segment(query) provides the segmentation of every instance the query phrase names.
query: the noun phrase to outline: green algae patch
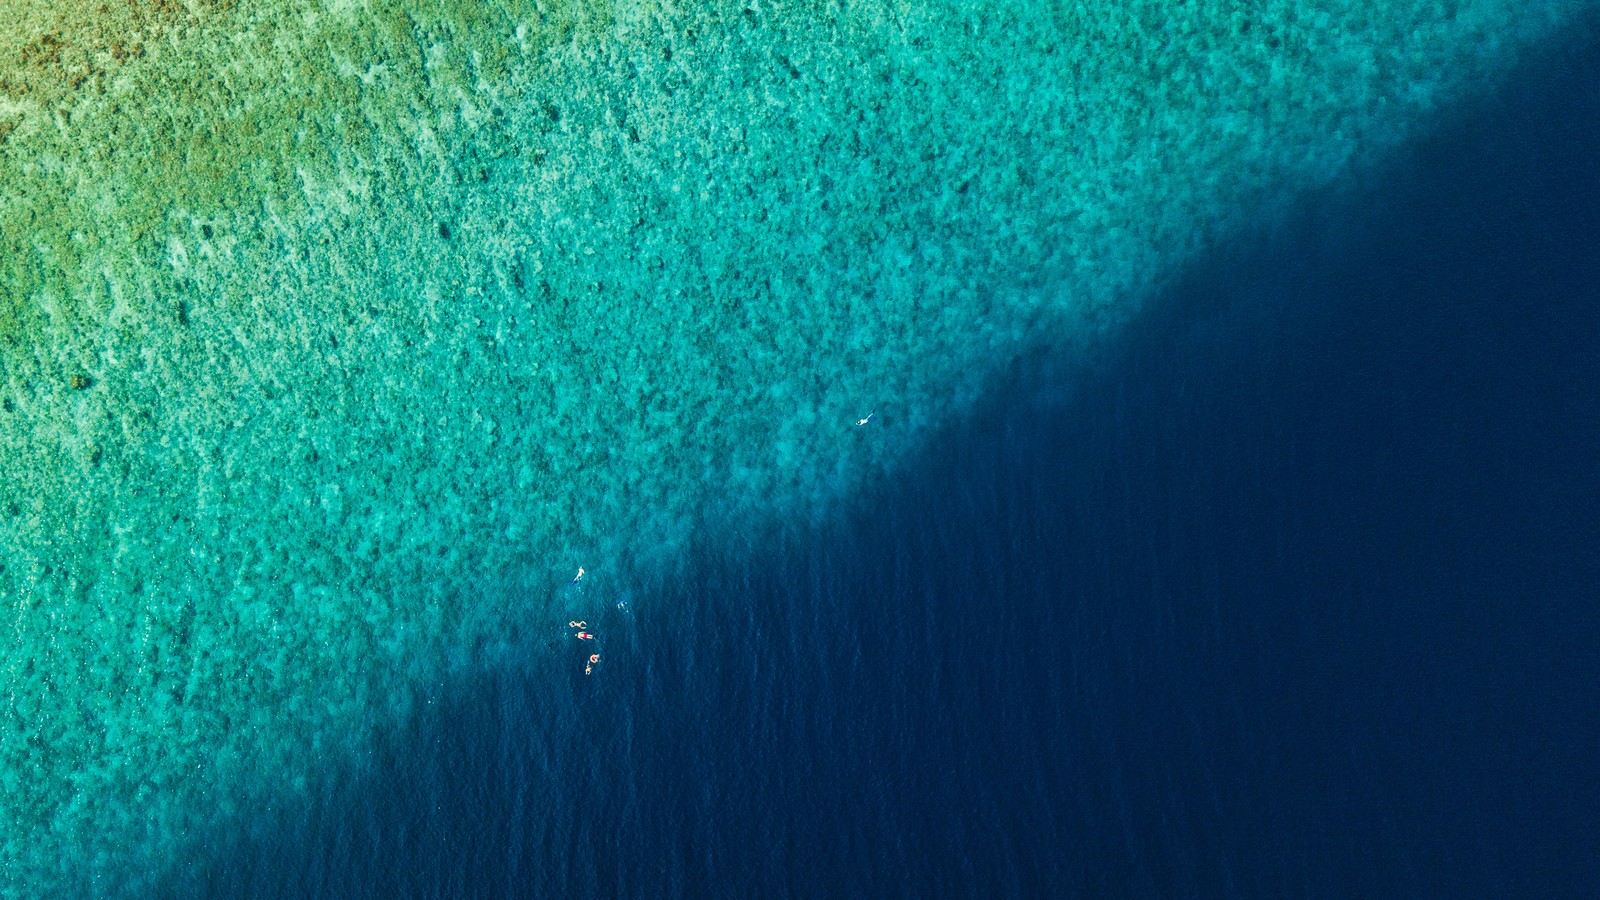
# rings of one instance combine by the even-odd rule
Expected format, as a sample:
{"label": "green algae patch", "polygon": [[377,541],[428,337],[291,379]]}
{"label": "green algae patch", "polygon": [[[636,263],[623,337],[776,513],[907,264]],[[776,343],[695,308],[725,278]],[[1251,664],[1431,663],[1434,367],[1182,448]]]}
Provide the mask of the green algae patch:
{"label": "green algae patch", "polygon": [[1093,340],[1208,242],[1380,157],[1558,23],[1577,4],[1419,1],[1304,6],[1291,3],[901,3],[240,3],[176,13],[126,58],[74,83],[7,74],[0,98],[0,621],[10,632],[0,648],[0,890],[9,895],[144,893],[256,809],[287,804],[356,755],[371,729],[404,717],[422,686],[526,651],[576,564],[619,591],[642,567],[669,563],[682,542],[788,516],[814,516],[912,450],[1020,352]]}

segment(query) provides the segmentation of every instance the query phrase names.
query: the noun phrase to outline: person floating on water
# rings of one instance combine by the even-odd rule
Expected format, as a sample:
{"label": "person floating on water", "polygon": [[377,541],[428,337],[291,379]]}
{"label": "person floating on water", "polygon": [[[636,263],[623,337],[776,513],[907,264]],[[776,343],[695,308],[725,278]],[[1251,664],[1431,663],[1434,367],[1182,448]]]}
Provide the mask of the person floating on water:
{"label": "person floating on water", "polygon": [[593,640],[594,636],[586,631],[577,631],[576,637],[581,640]]}
{"label": "person floating on water", "polygon": [[582,628],[586,627],[586,621],[569,621],[569,627],[574,628]]}
{"label": "person floating on water", "polygon": [[868,424],[875,417],[875,412],[871,412],[867,417],[857,420],[855,424],[859,427]]}
{"label": "person floating on water", "polygon": [[597,653],[591,655],[588,660],[585,670],[585,674],[588,675],[592,673],[593,667],[600,661],[600,655]]}
{"label": "person floating on water", "polygon": [[575,585],[585,576],[585,569],[580,566],[577,571],[576,575],[570,580],[569,585]]}

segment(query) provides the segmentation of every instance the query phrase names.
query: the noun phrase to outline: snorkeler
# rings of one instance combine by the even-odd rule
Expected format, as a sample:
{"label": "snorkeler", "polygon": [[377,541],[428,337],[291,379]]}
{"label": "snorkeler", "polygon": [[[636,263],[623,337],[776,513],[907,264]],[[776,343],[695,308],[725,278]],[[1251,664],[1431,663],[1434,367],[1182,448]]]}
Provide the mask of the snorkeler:
{"label": "snorkeler", "polygon": [[577,571],[576,575],[570,580],[569,585],[575,585],[585,576],[585,569],[580,566]]}
{"label": "snorkeler", "polygon": [[585,668],[585,674],[587,675],[591,674],[594,666],[599,662],[600,658],[599,654],[597,653],[591,655]]}
{"label": "snorkeler", "polygon": [[868,424],[875,417],[875,412],[871,412],[867,417],[857,420],[855,424],[859,427]]}

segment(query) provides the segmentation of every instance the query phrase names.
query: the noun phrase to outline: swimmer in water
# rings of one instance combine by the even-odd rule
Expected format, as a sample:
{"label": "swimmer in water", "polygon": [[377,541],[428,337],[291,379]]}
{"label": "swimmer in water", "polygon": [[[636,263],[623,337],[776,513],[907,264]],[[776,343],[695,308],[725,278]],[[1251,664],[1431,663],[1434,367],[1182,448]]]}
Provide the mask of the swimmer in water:
{"label": "swimmer in water", "polygon": [[855,424],[859,427],[868,424],[875,417],[875,412],[871,412],[867,417],[857,420]]}
{"label": "swimmer in water", "polygon": [[569,621],[569,627],[574,628],[582,628],[586,627],[586,621]]}
{"label": "swimmer in water", "polygon": [[588,675],[592,673],[593,668],[599,661],[599,654],[592,654],[589,658],[588,663],[585,668],[585,674]]}
{"label": "swimmer in water", "polygon": [[581,640],[593,640],[595,636],[585,631],[579,631],[575,636]]}
{"label": "swimmer in water", "polygon": [[569,585],[575,585],[585,576],[585,569],[580,566],[577,571],[577,574],[573,577],[569,583]]}

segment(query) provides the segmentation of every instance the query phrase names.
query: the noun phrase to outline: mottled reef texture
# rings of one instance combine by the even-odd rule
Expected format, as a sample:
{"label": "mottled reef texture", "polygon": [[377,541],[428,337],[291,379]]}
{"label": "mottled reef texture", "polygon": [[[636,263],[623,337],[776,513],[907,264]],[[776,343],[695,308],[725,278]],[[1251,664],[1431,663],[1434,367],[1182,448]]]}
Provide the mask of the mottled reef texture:
{"label": "mottled reef texture", "polygon": [[687,535],[825,512],[845,490],[889,468],[1020,352],[1090,340],[1197,252],[1309,190],[1361,171],[1476,89],[1581,4],[1522,0],[999,2],[488,3],[233,0],[226,4],[30,4],[0,25],[0,675],[0,894],[140,892],[205,832],[226,834],[254,804],[292,803],[379,725],[404,716],[421,686],[515,653],[562,595],[551,591],[581,561],[599,592],[624,590],[640,567],[670,560]]}

